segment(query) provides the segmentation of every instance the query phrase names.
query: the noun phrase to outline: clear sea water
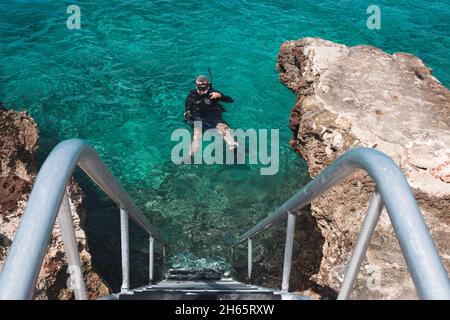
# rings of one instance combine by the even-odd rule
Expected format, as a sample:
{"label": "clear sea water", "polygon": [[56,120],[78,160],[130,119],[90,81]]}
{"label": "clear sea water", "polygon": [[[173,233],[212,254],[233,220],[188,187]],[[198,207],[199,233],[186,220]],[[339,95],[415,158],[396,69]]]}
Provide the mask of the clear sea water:
{"label": "clear sea water", "polygon": [[[449,35],[450,2],[429,0],[399,1],[312,1],[308,0],[256,1],[239,0],[183,1],[106,0],[92,1],[15,1],[5,0],[0,3],[0,101],[4,101],[6,108],[29,111],[39,124],[41,131],[41,160],[59,141],[70,138],[82,138],[90,142],[150,219],[174,242],[173,252],[190,251],[202,256],[213,255],[222,251],[224,233],[239,234],[268,213],[309,180],[306,165],[290,148],[289,112],[295,101],[294,95],[279,83],[275,69],[276,57],[282,42],[307,36],[321,37],[348,45],[371,44],[389,52],[403,51],[418,55],[434,70],[434,74],[445,86],[450,86],[450,39]],[[170,163],[171,131],[184,126],[182,119],[186,94],[194,85],[195,75],[207,72],[207,65],[212,68],[214,86],[235,99],[224,118],[235,128],[275,128],[280,130],[281,153],[279,174],[261,178],[258,169],[245,166],[176,166]],[[104,221],[119,221],[110,204],[98,205],[94,195],[90,197],[92,239],[102,233]],[[372,4],[379,4],[382,16],[382,27],[380,31],[366,29],[367,7]],[[67,30],[66,25],[66,8],[71,3],[81,7],[81,30]]]}

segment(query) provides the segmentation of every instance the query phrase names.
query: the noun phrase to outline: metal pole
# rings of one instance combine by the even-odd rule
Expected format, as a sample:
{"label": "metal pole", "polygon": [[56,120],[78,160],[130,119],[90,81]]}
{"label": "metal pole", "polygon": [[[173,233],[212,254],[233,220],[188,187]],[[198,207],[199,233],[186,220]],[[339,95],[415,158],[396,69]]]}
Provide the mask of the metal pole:
{"label": "metal pole", "polygon": [[153,280],[154,262],[154,238],[155,237],[151,236],[149,238],[149,278],[150,284]]}
{"label": "metal pole", "polygon": [[234,262],[234,251],[235,251],[234,247],[231,247],[230,250],[230,256],[231,264],[235,263]]}
{"label": "metal pole", "polygon": [[294,240],[295,228],[295,224],[296,216],[292,212],[288,211],[287,227],[286,232],[286,239],[283,270],[282,287],[282,292],[288,292],[289,288],[289,282],[292,262],[293,244]]}
{"label": "metal pole", "polygon": [[377,225],[383,206],[383,201],[381,196],[376,190],[372,196],[366,216],[357,241],[347,268],[343,283],[338,296],[337,300],[344,300],[349,299],[357,276],[369,245],[371,237]]}
{"label": "metal pole", "polygon": [[163,264],[165,267],[166,261],[166,245],[163,244],[162,250],[163,250]]}
{"label": "metal pole", "polygon": [[58,213],[58,220],[64,245],[64,248],[68,266],[68,272],[71,276],[67,282],[69,289],[73,289],[76,300],[87,300],[87,296],[80,259],[75,232],[74,230],[68,197],[65,191]]}
{"label": "metal pole", "polygon": [[248,278],[251,283],[252,267],[252,239],[250,238],[248,238]]}
{"label": "metal pole", "polygon": [[121,233],[121,248],[122,270],[122,281],[121,292],[128,292],[130,287],[130,281],[129,258],[129,221],[128,214],[127,210],[121,208],[120,211]]}

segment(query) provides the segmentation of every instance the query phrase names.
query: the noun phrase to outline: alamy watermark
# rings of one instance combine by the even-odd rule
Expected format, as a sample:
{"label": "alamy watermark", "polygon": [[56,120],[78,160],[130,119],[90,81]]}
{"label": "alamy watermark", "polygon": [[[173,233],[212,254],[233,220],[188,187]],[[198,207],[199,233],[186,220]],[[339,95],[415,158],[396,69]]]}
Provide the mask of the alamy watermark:
{"label": "alamy watermark", "polygon": [[369,30],[380,30],[381,28],[381,10],[379,6],[375,5],[371,5],[367,8],[366,12],[370,15],[367,20],[366,25]]}
{"label": "alamy watermark", "polygon": [[80,279],[82,279],[82,272],[80,268],[76,265],[69,265],[66,273],[70,274],[66,282],[67,288],[71,290],[80,290],[82,286],[82,283],[80,283]]}
{"label": "alamy watermark", "polygon": [[66,13],[71,15],[66,19],[66,24],[67,28],[71,30],[76,29],[81,29],[81,11],[79,6],[75,5],[69,5],[67,8]]}
{"label": "alamy watermark", "polygon": [[[181,128],[174,131],[171,136],[171,141],[179,142],[172,148],[171,157],[172,162],[176,164],[257,164],[265,166],[260,169],[260,175],[275,175],[279,169],[279,129],[269,129],[249,129],[245,130],[241,129],[229,129],[224,138],[217,129],[209,129],[203,132],[202,125],[202,121],[194,121],[194,138],[191,138],[191,134],[189,130]],[[224,139],[228,147],[224,153]],[[196,136],[196,132],[202,132],[200,136]],[[203,146],[204,142],[208,143],[204,149]]]}
{"label": "alamy watermark", "polygon": [[382,273],[379,267],[375,265],[370,264],[365,267],[366,271],[369,275],[369,276],[366,280],[366,285],[368,289],[372,291],[381,289],[381,283]]}
{"label": "alamy watermark", "polygon": [[[373,264],[369,264],[364,267],[367,274],[367,276],[365,280],[365,284],[368,290],[373,291],[382,289],[382,271],[379,266]],[[342,284],[344,282],[344,278],[346,271],[345,266],[349,266],[350,256],[346,263],[335,266],[331,269],[328,275],[329,282],[333,282],[337,281]],[[356,286],[356,280],[354,284]]]}

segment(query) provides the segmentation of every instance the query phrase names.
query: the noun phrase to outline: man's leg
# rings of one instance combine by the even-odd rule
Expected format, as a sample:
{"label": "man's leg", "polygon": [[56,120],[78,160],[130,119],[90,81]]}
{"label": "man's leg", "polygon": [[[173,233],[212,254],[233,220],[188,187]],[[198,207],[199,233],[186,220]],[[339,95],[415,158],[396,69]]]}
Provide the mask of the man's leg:
{"label": "man's leg", "polygon": [[230,129],[227,124],[222,123],[218,123],[216,126],[216,128],[219,133],[223,138],[227,144],[229,149],[230,150],[231,150],[235,149],[238,145],[237,141],[236,143],[233,136],[230,131]]}
{"label": "man's leg", "polygon": [[192,141],[190,154],[191,158],[192,158],[199,148],[201,143],[202,143],[202,126],[194,125],[193,132],[193,137]]}

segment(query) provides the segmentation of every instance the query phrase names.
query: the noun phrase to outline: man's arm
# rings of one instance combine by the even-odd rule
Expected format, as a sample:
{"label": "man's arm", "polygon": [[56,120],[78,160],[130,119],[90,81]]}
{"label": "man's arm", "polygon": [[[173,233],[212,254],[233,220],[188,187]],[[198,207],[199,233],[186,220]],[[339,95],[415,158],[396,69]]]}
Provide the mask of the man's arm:
{"label": "man's arm", "polygon": [[221,96],[220,101],[232,103],[230,102],[234,102],[233,98],[230,96],[225,95],[221,93],[220,92]]}
{"label": "man's arm", "polygon": [[213,90],[214,91],[210,94],[210,98],[213,99],[218,99],[219,101],[228,102],[234,102],[233,98],[230,96],[225,95],[220,92]]}
{"label": "man's arm", "polygon": [[187,97],[185,103],[185,110],[184,114],[185,120],[188,120],[191,116],[193,108],[193,105],[191,97],[191,92]]}
{"label": "man's arm", "polygon": [[185,103],[185,113],[188,112],[192,112],[192,105],[191,92],[187,97]]}

